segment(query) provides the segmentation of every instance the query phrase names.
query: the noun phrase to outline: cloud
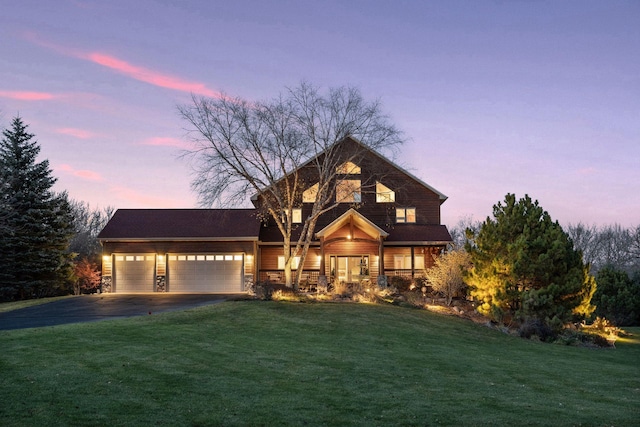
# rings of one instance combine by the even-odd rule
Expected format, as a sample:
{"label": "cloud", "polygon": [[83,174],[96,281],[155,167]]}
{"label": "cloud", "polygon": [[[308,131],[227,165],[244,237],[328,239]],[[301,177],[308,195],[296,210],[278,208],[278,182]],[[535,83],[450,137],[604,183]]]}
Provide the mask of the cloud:
{"label": "cloud", "polygon": [[61,164],[57,169],[66,173],[73,176],[86,180],[91,181],[103,181],[102,176],[98,173],[94,171],[88,170],[78,170],[67,164]]}
{"label": "cloud", "polygon": [[7,98],[15,100],[30,101],[34,101],[51,100],[57,97],[56,95],[46,92],[24,91],[0,91],[0,97]]}
{"label": "cloud", "polygon": [[207,88],[205,84],[198,82],[190,81],[132,64],[116,57],[96,52],[81,56],[85,59],[113,70],[132,78],[141,81],[160,87],[212,97],[221,97],[220,93]]}
{"label": "cloud", "polygon": [[176,147],[182,149],[188,149],[189,145],[184,141],[176,138],[166,137],[153,137],[147,139],[142,142],[143,145],[160,146]]}
{"label": "cloud", "polygon": [[175,200],[153,196],[146,193],[141,193],[131,188],[122,186],[114,186],[109,189],[109,192],[118,198],[130,202],[133,206],[154,207],[163,207],[167,208],[174,207],[178,207],[179,205]]}
{"label": "cloud", "polygon": [[59,128],[54,131],[60,134],[72,136],[76,138],[83,139],[89,139],[98,135],[94,133],[89,131],[75,128]]}

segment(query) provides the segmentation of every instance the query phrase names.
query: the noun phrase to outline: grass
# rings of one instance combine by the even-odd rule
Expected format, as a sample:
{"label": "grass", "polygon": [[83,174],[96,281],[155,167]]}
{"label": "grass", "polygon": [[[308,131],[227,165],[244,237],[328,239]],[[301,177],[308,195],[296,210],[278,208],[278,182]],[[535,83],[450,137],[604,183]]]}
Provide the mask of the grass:
{"label": "grass", "polygon": [[242,301],[145,317],[35,329],[0,332],[0,426],[42,425],[194,425],[479,425],[638,425],[640,418],[640,328],[632,329],[633,336],[618,340],[617,349],[593,349],[545,344],[520,339],[455,318],[420,310],[381,305]]}
{"label": "grass", "polygon": [[69,298],[73,298],[73,295],[65,295],[67,296],[52,297],[46,298],[25,300],[10,302],[6,302],[0,303],[0,312],[7,312],[20,309],[44,304],[58,300],[63,299]]}

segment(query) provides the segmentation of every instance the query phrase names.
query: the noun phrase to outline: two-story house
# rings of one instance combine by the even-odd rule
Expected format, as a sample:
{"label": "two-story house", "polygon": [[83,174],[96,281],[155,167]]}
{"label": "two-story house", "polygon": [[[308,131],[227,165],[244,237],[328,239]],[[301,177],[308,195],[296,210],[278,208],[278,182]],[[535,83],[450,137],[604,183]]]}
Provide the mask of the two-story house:
{"label": "two-story house", "polygon": [[[260,195],[253,198],[255,209],[119,209],[98,236],[103,248],[103,291],[120,293],[139,292],[229,293],[245,292],[254,281],[284,281],[283,236],[272,221],[260,219]],[[440,206],[447,199],[444,195],[405,170],[350,137],[340,143],[346,154],[357,148],[360,155],[353,157],[338,166],[339,183],[333,196],[339,205],[320,217],[303,269],[294,258],[294,272],[301,271],[301,282],[308,283],[339,281],[350,283],[366,280],[385,284],[379,278],[397,275],[411,278],[422,274],[451,240],[446,227],[440,223]],[[294,215],[294,222],[300,222],[309,214],[317,189],[311,176]],[[292,239],[297,237],[295,228]]]}

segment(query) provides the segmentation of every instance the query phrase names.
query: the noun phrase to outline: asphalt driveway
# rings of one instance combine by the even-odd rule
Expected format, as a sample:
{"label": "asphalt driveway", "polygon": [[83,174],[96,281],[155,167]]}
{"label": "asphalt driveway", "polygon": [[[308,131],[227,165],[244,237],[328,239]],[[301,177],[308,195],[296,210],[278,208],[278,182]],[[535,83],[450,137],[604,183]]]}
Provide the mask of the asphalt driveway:
{"label": "asphalt driveway", "polygon": [[94,321],[146,315],[170,311],[182,310],[222,302],[234,297],[234,295],[192,294],[139,294],[133,295],[99,294],[97,295],[84,295],[56,301],[12,311],[0,313],[0,330],[7,330],[51,326],[63,324]]}

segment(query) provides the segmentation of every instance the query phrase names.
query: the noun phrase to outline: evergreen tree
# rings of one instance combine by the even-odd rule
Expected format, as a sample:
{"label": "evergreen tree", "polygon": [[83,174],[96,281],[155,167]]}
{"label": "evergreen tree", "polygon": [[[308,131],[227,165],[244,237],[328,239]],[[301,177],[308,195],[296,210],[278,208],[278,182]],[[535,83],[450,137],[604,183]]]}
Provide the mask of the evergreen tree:
{"label": "evergreen tree", "polygon": [[609,266],[598,271],[596,278],[598,287],[594,297],[594,301],[596,305],[595,315],[603,317],[610,321],[617,326],[629,326],[640,325],[640,273],[636,273],[632,278],[623,270],[614,269],[616,268]]}
{"label": "evergreen tree", "polygon": [[0,299],[23,299],[53,295],[60,293],[68,286],[72,269],[70,255],[67,249],[73,232],[71,210],[65,193],[57,194],[51,190],[56,180],[53,176],[47,160],[36,162],[40,148],[37,142],[31,139],[35,136],[27,132],[27,127],[18,116],[13,121],[10,128],[3,131],[3,138],[0,144],[0,207],[2,212],[0,222]]}
{"label": "evergreen tree", "polygon": [[517,202],[514,194],[507,194],[504,205],[499,203],[493,207],[493,219],[489,218],[482,224],[478,233],[472,237],[467,246],[473,266],[468,276],[468,282],[471,287],[471,294],[480,304],[478,311],[499,321],[538,322],[557,332],[565,323],[590,315],[593,311],[590,301],[595,289],[595,282],[582,260],[581,252],[574,250],[572,241],[557,222],[553,222],[549,214],[527,196]]}

